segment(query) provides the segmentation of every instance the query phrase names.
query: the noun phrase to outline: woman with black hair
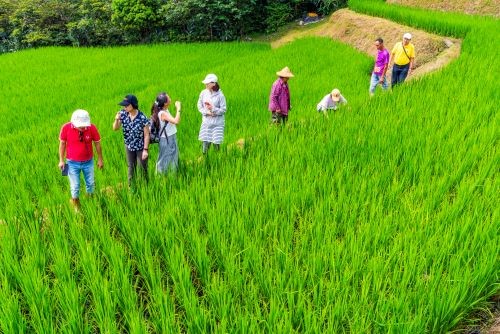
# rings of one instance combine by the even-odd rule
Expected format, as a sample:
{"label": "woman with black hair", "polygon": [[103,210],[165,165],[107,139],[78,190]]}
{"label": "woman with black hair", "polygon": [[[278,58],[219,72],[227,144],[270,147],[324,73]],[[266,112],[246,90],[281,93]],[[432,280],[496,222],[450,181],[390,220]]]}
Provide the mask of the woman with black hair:
{"label": "woman with black hair", "polygon": [[158,158],[156,166],[156,171],[159,173],[165,173],[169,170],[176,171],[178,167],[179,153],[176,137],[177,130],[176,126],[180,121],[181,101],[175,101],[176,114],[173,118],[168,109],[171,102],[170,98],[164,91],[157,96],[151,110],[153,115],[158,115],[160,133],[159,152]]}
{"label": "woman with black hair", "polygon": [[116,114],[112,127],[116,131],[123,127],[123,132],[128,168],[128,184],[130,189],[135,190],[135,184],[137,164],[139,164],[146,182],[148,181],[148,148],[150,139],[149,122],[147,118],[139,109],[139,105],[136,96],[129,94],[118,104],[124,108]]}

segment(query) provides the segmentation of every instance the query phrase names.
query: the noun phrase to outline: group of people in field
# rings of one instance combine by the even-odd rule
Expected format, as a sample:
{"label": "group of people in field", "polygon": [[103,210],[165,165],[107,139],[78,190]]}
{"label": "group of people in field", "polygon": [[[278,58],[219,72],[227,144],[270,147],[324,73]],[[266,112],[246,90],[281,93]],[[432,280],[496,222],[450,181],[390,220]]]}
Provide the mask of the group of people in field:
{"label": "group of people in field", "polygon": [[[128,169],[128,184],[131,189],[135,187],[138,165],[147,183],[148,177],[148,167],[149,147],[152,142],[159,142],[159,152],[156,164],[156,172],[161,174],[177,170],[179,162],[179,152],[176,135],[177,127],[181,120],[181,101],[175,101],[175,116],[169,111],[172,101],[167,92],[160,92],[152,105],[150,119],[140,111],[137,97],[131,94],[127,95],[118,104],[123,108],[116,113],[112,126],[113,130],[122,129]],[[97,168],[102,169],[104,165],[99,132],[95,125],[91,123],[90,116],[87,111],[80,109],[74,111],[69,122],[62,126],[59,137],[59,167],[64,175],[68,176],[71,195],[71,204],[77,209],[79,208],[80,174],[84,176],[87,194],[92,195],[95,189],[93,143],[97,154]],[[202,120],[198,138],[201,142],[202,153],[206,154],[212,146],[217,152],[224,138],[226,103],[225,97],[219,85],[218,77],[214,74],[208,74],[202,82],[205,86],[198,98],[197,107],[202,116]],[[381,38],[375,39],[375,45],[378,51],[371,77],[369,91],[370,95],[374,94],[376,86],[380,84],[384,90],[388,89],[386,73],[390,63],[394,60],[392,75],[392,87],[403,82],[413,68],[415,54],[414,47],[410,42],[412,35],[405,32],[402,42],[397,43],[390,53],[385,47]],[[271,113],[271,124],[286,124],[291,107],[288,80],[295,76],[287,66],[276,73],[278,79],[272,84],[268,108]],[[329,110],[335,110],[348,102],[337,87],[330,92],[317,104],[317,111],[327,115]],[[157,141],[152,141],[153,135],[158,136]],[[151,131],[155,126],[159,133]]]}
{"label": "group of people in field", "polygon": [[[118,104],[122,108],[116,113],[112,126],[114,131],[122,129],[128,169],[128,184],[130,188],[135,189],[137,169],[141,169],[144,180],[148,181],[148,167],[149,147],[152,142],[159,143],[159,152],[156,164],[156,172],[161,174],[177,170],[179,162],[179,152],[176,135],[177,127],[181,120],[181,101],[175,101],[175,116],[168,110],[172,103],[170,96],[165,92],[161,92],[156,97],[151,109],[151,115],[150,120],[139,108],[138,98],[132,94],[127,95]],[[79,109],[74,111],[69,122],[62,126],[59,137],[59,167],[64,175],[69,179],[71,196],[70,200],[75,209],[79,209],[80,173],[84,176],[87,194],[93,194],[95,187],[93,152],[92,144],[94,144],[98,159],[97,168],[103,168],[103,158],[99,132],[95,125],[91,123],[90,116],[86,110]],[[208,74],[202,82],[205,86],[199,96],[197,107],[202,116],[202,121],[199,133],[199,139],[202,143],[202,151],[205,155],[213,145],[214,150],[219,150],[224,138],[226,100],[218,82],[218,77],[214,74]],[[152,130],[156,127],[159,131],[157,141],[152,140],[153,134]]]}
{"label": "group of people in field", "polygon": [[377,54],[373,71],[371,77],[369,90],[370,96],[374,95],[377,85],[381,85],[384,90],[388,90],[388,85],[386,77],[386,73],[391,62],[393,62],[391,87],[393,88],[397,85],[403,83],[408,75],[410,75],[414,68],[415,52],[415,46],[411,43],[412,35],[409,33],[405,33],[401,42],[396,43],[390,52],[385,48],[383,39],[379,37],[376,39],[374,44],[377,49]]}

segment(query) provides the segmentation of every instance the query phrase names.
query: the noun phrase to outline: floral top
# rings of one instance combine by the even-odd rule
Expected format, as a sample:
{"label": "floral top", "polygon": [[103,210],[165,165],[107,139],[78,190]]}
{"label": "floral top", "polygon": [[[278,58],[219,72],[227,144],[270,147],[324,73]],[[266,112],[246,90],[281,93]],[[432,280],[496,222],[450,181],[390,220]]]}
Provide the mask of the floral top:
{"label": "floral top", "polygon": [[140,110],[134,119],[132,120],[126,111],[122,110],[120,112],[120,120],[123,128],[124,142],[128,150],[133,151],[139,151],[144,149],[144,127],[150,123],[147,118]]}

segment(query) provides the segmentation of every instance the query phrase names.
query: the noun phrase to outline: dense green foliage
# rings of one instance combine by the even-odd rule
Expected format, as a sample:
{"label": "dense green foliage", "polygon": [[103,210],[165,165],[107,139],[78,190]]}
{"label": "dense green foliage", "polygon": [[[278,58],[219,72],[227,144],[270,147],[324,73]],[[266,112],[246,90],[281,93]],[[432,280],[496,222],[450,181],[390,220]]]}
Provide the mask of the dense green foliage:
{"label": "dense green foliage", "polygon": [[[244,43],[177,44],[112,48],[44,48],[0,56],[0,116],[2,169],[0,227],[0,331],[54,333],[104,332],[329,333],[443,333],[453,329],[474,311],[486,309],[490,296],[498,294],[499,240],[498,130],[499,126],[497,75],[500,63],[491,43],[497,43],[498,22],[437,13],[435,22],[422,13],[376,2],[354,1],[350,5],[358,11],[372,12],[437,32],[446,32],[465,38],[461,57],[439,72],[409,83],[390,93],[368,97],[368,75],[373,59],[342,44],[321,38],[303,39],[273,51],[266,44]],[[121,133],[111,131],[111,123],[123,94],[136,93],[145,112],[161,89],[183,102],[184,113],[177,131],[183,169],[175,176],[155,178],[135,196],[126,190],[126,166]],[[76,214],[68,207],[69,186],[57,169],[58,130],[76,108],[87,109],[101,132],[106,168],[96,173],[99,194],[93,198],[82,198],[82,214]],[[201,148],[197,136],[201,119],[195,106],[205,73],[218,73],[228,104],[224,150],[199,161]],[[287,64],[296,75],[290,82],[293,108],[287,128],[268,127],[267,99],[274,72]],[[350,104],[326,119],[316,113],[315,104],[334,87],[339,87]],[[243,151],[231,145],[240,138],[247,139]],[[152,148],[151,170],[157,152]]]}
{"label": "dense green foliage", "polygon": [[54,45],[98,46],[153,42],[234,40],[246,38],[250,33],[272,31],[296,18],[300,17],[310,10],[315,10],[322,14],[327,14],[338,8],[346,6],[347,0],[318,0],[314,1],[296,0],[269,1],[265,0],[221,0],[215,1],[195,0],[74,0],[70,1],[54,0],[0,0],[0,53],[31,47]]}

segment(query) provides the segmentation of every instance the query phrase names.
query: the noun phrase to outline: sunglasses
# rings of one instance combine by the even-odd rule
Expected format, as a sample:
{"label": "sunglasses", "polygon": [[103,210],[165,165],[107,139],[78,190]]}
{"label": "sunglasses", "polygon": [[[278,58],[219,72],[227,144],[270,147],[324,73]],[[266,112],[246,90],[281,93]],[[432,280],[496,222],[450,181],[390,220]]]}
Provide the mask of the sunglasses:
{"label": "sunglasses", "polygon": [[82,142],[84,141],[84,136],[83,131],[79,131],[79,141]]}

